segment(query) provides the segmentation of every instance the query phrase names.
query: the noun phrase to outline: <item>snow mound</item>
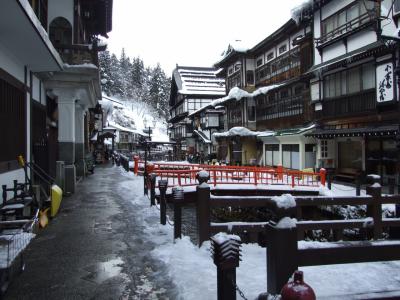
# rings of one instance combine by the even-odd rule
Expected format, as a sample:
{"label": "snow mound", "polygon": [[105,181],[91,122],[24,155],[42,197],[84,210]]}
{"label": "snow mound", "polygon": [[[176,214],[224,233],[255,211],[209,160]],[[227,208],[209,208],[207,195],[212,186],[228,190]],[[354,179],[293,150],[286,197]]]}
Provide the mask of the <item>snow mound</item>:
{"label": "snow mound", "polygon": [[294,207],[296,207],[296,202],[294,197],[290,194],[284,194],[280,196],[275,196],[271,199],[276,202],[278,208],[282,208],[287,209]]}

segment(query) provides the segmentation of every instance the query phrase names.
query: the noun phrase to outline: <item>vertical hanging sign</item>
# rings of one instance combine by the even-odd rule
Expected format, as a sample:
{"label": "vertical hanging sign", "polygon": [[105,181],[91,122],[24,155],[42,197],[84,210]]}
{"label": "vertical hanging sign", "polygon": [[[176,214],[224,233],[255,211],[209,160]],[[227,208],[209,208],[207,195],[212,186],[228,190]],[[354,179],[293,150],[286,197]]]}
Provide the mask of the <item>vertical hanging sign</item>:
{"label": "vertical hanging sign", "polygon": [[394,93],[393,70],[393,63],[389,62],[389,63],[382,64],[377,66],[376,72],[377,102],[379,103],[391,101],[394,99]]}

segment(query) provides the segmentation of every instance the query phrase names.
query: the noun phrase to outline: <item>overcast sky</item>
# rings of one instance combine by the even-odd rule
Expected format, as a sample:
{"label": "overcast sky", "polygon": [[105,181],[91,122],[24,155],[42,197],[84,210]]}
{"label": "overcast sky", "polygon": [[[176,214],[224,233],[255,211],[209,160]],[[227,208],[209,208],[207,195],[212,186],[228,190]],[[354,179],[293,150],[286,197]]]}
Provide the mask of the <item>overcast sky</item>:
{"label": "overcast sky", "polygon": [[184,0],[115,0],[113,7],[113,29],[108,40],[109,50],[119,56],[122,48],[124,47],[128,56],[133,57],[140,56],[146,65],[154,66],[159,62],[169,77],[176,64],[190,66],[212,66],[231,41],[241,40],[252,46],[259,42],[286,22],[291,17],[291,9],[305,1],[303,0]]}

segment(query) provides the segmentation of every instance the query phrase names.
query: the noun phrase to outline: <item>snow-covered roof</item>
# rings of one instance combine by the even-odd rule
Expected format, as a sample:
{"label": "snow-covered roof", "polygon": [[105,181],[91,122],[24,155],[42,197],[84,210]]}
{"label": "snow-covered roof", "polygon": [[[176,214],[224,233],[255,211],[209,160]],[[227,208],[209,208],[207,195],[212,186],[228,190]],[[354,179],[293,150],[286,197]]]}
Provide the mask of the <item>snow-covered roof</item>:
{"label": "snow-covered roof", "polygon": [[243,127],[234,127],[229,130],[225,132],[218,133],[214,133],[213,136],[216,137],[220,137],[239,136],[255,136],[264,135],[269,133],[273,134],[275,132],[271,131],[265,131],[261,132],[257,131],[252,131],[247,128]]}
{"label": "snow-covered roof", "polygon": [[203,131],[199,130],[194,130],[193,132],[201,138],[204,142],[204,143],[211,144],[211,140],[207,138],[207,137],[204,133]]}
{"label": "snow-covered roof", "polygon": [[117,129],[118,130],[122,131],[129,132],[145,136],[148,136],[143,131],[129,128],[127,128],[118,124],[113,122],[109,122],[109,126],[108,127]]}
{"label": "snow-covered roof", "polygon": [[232,88],[227,96],[220,98],[217,99],[211,102],[211,105],[215,107],[219,105],[221,105],[227,101],[233,99],[239,100],[243,98],[250,97],[254,97],[263,94],[267,94],[269,91],[279,87],[283,85],[283,83],[281,84],[276,84],[268,86],[258,88],[258,89],[251,93],[248,92],[237,87]]}
{"label": "snow-covered roof", "polygon": [[223,51],[215,64],[216,65],[217,65],[236,53],[246,53],[250,48],[251,50],[251,46],[248,42],[240,40],[237,40],[230,42],[226,50]]}
{"label": "snow-covered roof", "polygon": [[225,95],[225,82],[224,78],[218,78],[217,74],[219,70],[215,68],[191,67],[178,67],[173,71],[173,76],[177,85],[178,92],[181,94],[192,95],[217,95],[215,96]]}
{"label": "snow-covered roof", "polygon": [[315,128],[315,124],[312,124],[305,127],[299,127],[286,129],[278,131],[267,130],[265,131],[252,131],[247,128],[243,127],[234,127],[229,130],[225,132],[218,133],[214,133],[213,136],[217,138],[223,137],[238,136],[254,136],[259,138],[273,136],[280,136],[293,135],[302,134],[306,132]]}

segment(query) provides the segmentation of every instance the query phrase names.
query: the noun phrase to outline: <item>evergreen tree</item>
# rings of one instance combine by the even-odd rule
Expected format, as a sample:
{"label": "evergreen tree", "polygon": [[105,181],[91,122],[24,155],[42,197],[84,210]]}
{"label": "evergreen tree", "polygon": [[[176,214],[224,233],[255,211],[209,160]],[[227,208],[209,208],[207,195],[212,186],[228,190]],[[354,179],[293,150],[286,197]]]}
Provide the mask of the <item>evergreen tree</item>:
{"label": "evergreen tree", "polygon": [[107,95],[110,97],[113,86],[113,81],[111,71],[111,58],[110,54],[108,50],[99,53],[99,62],[100,74],[102,91]]}

